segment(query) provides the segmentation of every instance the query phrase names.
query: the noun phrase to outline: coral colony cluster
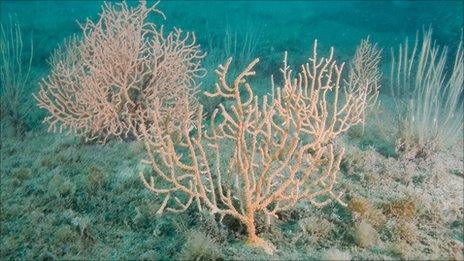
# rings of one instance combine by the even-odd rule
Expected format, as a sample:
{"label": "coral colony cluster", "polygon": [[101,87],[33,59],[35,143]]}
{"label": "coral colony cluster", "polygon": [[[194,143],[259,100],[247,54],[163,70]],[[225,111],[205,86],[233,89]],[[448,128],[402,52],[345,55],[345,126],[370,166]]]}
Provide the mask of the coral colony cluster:
{"label": "coral colony cluster", "polygon": [[[351,62],[346,64],[336,61],[333,47],[326,56],[318,53],[318,41],[314,41],[308,62],[297,69],[291,69],[285,52],[279,74],[271,79],[270,94],[257,96],[250,82],[259,59],[252,60],[237,72],[230,69],[233,57],[228,59],[216,68],[217,80],[214,91],[200,93],[200,81],[207,73],[200,63],[207,54],[201,51],[194,34],[177,29],[167,33],[161,25],[150,22],[149,15],[156,14],[164,18],[156,3],[150,7],[142,0],[138,6],[131,8],[125,3],[106,3],[96,23],[88,19],[81,27],[82,35],[69,38],[54,52],[49,61],[52,69],[48,77],[41,80],[39,92],[34,95],[39,107],[50,113],[44,120],[50,131],[74,133],[89,141],[104,143],[111,139],[138,140],[145,144],[146,158],[141,162],[151,167],[150,173],[141,171],[139,175],[144,186],[162,200],[158,214],[165,212],[184,212],[193,204],[199,211],[211,212],[221,223],[225,216],[234,218],[246,228],[247,244],[260,248],[271,255],[277,248],[271,243],[257,235],[257,218],[264,219],[268,226],[284,211],[294,208],[298,202],[306,201],[316,206],[324,206],[332,202],[347,207],[342,192],[338,189],[337,178],[345,152],[339,138],[354,126],[365,127],[366,115],[377,107],[382,73],[379,68],[382,51],[367,38],[361,41]],[[401,127],[396,137],[397,152],[406,157],[427,157],[456,140],[462,127],[463,59],[462,39],[459,44],[449,73],[445,72],[448,51],[434,44],[430,30],[424,33],[422,41],[418,37],[412,49],[405,42],[397,52],[392,50],[391,83]],[[208,115],[199,101],[201,94],[208,99],[221,98],[219,104]],[[366,235],[358,240],[369,237],[377,222],[361,223],[355,228]],[[21,85],[20,81],[9,80],[9,90],[13,91]],[[2,78],[12,73],[2,71]],[[352,201],[349,207],[358,209]],[[369,218],[379,216],[369,212]],[[308,219],[304,222],[323,222]]]}
{"label": "coral colony cluster", "polygon": [[282,86],[272,86],[272,95],[256,97],[247,79],[255,74],[253,68],[260,60],[255,59],[231,81],[227,80],[232,57],[216,70],[219,80],[213,93],[204,93],[208,97],[220,97],[234,101],[231,105],[220,104],[209,120],[211,126],[205,126],[202,108],[196,101],[198,86],[195,81],[205,72],[199,67],[203,55],[195,43],[195,37],[178,29],[164,37],[163,29],[145,21],[150,13],[161,13],[155,6],[147,7],[144,2],[134,10],[123,4],[114,6],[106,4],[97,24],[89,21],[82,27],[83,39],[72,38],[53,54],[51,61],[53,69],[51,75],[41,83],[42,88],[36,97],[40,106],[51,113],[45,120],[53,131],[67,129],[90,139],[101,138],[104,143],[109,137],[127,137],[130,133],[144,142],[149,158],[143,162],[153,167],[154,177],[146,178],[142,172],[140,176],[146,188],[165,199],[159,211],[185,211],[193,202],[200,210],[205,209],[222,217],[232,215],[246,226],[248,235],[247,243],[261,247],[271,254],[275,247],[256,235],[255,215],[262,212],[269,222],[281,211],[292,208],[298,201],[307,200],[321,207],[334,200],[344,205],[340,193],[334,191],[337,174],[344,151],[335,140],[352,126],[363,123],[367,107],[374,106],[379,90],[378,63],[381,51],[365,40],[358,50],[346,84],[342,76],[345,64],[335,62],[333,47],[328,57],[318,57],[316,40],[309,60],[296,75],[288,65],[286,53],[281,71],[283,78]]}

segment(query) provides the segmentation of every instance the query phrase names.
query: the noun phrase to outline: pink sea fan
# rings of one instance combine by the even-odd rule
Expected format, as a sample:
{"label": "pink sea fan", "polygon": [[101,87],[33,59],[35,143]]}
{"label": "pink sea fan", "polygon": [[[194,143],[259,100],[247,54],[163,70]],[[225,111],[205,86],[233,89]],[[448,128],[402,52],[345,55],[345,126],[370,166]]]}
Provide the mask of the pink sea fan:
{"label": "pink sea fan", "polygon": [[148,16],[153,13],[165,16],[157,7],[157,2],[149,8],[142,0],[137,7],[131,8],[125,2],[116,4],[106,3],[97,22],[88,20],[81,26],[83,35],[82,40],[74,36],[55,51],[50,60],[52,70],[49,76],[40,82],[41,89],[35,97],[39,107],[48,110],[50,114],[43,121],[49,125],[49,131],[63,131],[74,132],[88,140],[98,140],[104,143],[109,138],[125,138],[136,135],[144,111],[151,111],[156,104],[161,107],[162,117],[173,126],[190,116],[178,112],[186,101],[192,104],[188,107],[195,109],[197,105],[195,94],[198,89],[198,79],[204,76],[205,71],[201,66],[201,61],[205,54],[201,51],[193,33],[184,33],[180,28],[165,34],[162,28],[148,21]]}

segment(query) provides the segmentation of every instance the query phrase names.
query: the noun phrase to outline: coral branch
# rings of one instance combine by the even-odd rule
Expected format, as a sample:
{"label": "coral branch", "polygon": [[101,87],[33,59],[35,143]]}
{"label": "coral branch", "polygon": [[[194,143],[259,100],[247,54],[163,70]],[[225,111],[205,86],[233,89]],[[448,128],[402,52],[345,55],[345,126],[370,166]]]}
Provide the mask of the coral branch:
{"label": "coral branch", "polygon": [[[286,53],[281,71],[283,78],[282,88],[273,84],[272,96],[256,97],[247,79],[255,74],[253,69],[260,59],[253,61],[231,81],[227,80],[231,58],[217,68],[218,81],[214,93],[204,93],[209,97],[220,97],[234,101],[232,106],[219,105],[212,115],[210,128],[203,126],[201,113],[196,115],[197,125],[184,125],[179,144],[186,144],[186,148],[175,143],[171,135],[160,135],[163,131],[156,108],[149,128],[142,131],[149,157],[148,162],[153,168],[155,175],[161,178],[159,185],[163,189],[156,189],[142,177],[146,187],[159,196],[165,196],[162,207],[169,204],[176,205],[182,210],[187,206],[175,199],[173,193],[195,198],[199,209],[206,208],[222,217],[232,215],[247,227],[249,244],[260,247],[270,253],[276,248],[256,235],[255,216],[258,212],[265,214],[270,222],[272,217],[277,217],[280,211],[292,208],[299,200],[307,200],[318,206],[326,205],[334,200],[342,204],[341,193],[334,193],[337,175],[344,150],[335,145],[337,137],[352,126],[363,122],[367,96],[377,90],[369,84],[361,91],[358,83],[343,87],[341,79],[343,67],[334,60],[333,48],[328,58],[317,58],[317,42],[315,42],[312,56],[295,77],[289,66]],[[184,114],[193,109],[186,103]],[[188,175],[184,174],[186,168],[184,164],[188,165]]]}

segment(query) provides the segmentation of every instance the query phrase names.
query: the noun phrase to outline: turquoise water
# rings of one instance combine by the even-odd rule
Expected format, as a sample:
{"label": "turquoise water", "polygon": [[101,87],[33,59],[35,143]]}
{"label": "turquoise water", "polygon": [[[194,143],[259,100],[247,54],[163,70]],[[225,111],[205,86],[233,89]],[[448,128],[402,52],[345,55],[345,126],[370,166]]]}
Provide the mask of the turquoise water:
{"label": "turquoise water", "polygon": [[[388,48],[397,46],[406,36],[413,38],[418,30],[432,26],[434,30],[434,38],[441,44],[453,45],[460,38],[463,16],[463,6],[459,1],[286,1],[164,1],[158,6],[166,14],[167,20],[161,22],[169,27],[175,26],[196,33],[200,43],[207,52],[210,45],[217,46],[223,41],[225,29],[233,32],[250,30],[259,32],[259,39],[254,56],[272,60],[273,53],[280,57],[286,49],[296,58],[306,56],[314,39],[318,39],[323,47],[334,46],[340,55],[353,53],[360,39],[370,35],[372,40],[379,43],[386,50],[385,55],[389,54]],[[15,17],[22,26],[25,34],[32,34],[35,40],[36,50],[34,66],[46,66],[43,62],[54,48],[66,37],[79,32],[79,28],[76,22],[84,23],[86,18],[95,19],[100,11],[101,1],[1,1],[1,21],[8,21],[10,15]],[[134,6],[138,1],[129,1]]]}
{"label": "turquoise water", "polygon": [[[349,64],[361,40],[367,37],[383,51],[379,69],[382,73],[380,93],[381,108],[369,116],[365,133],[356,128],[342,139],[347,149],[340,168],[340,186],[347,191],[347,201],[354,202],[356,198],[369,199],[365,218],[371,222],[377,214],[387,221],[372,232],[360,231],[363,224],[353,209],[335,203],[322,209],[300,203],[290,211],[282,213],[272,227],[266,226],[263,215],[258,217],[258,234],[274,244],[277,249],[272,258],[284,260],[399,259],[436,259],[463,258],[463,172],[462,139],[430,161],[402,158],[395,150],[395,142],[382,132],[394,132],[395,119],[387,116],[395,110],[388,86],[391,48],[396,49],[407,38],[414,40],[417,33],[432,27],[433,38],[439,46],[449,46],[448,56],[451,62],[462,37],[464,5],[462,1],[163,1],[157,6],[166,16],[151,15],[148,20],[171,30],[175,27],[194,32],[201,49],[208,54],[202,62],[208,73],[202,80],[201,91],[212,90],[217,79],[213,71],[229,57],[234,57],[233,72],[241,70],[255,58],[260,58],[253,86],[256,96],[271,92],[270,76],[279,74],[285,50],[294,68],[308,60],[313,42],[317,39],[320,55],[326,55],[331,46],[335,48],[335,60]],[[145,189],[137,174],[144,170],[140,163],[145,154],[143,145],[132,138],[125,140],[111,140],[106,144],[88,143],[76,135],[47,132],[47,125],[41,122],[49,113],[37,107],[32,95],[38,93],[40,80],[51,73],[47,61],[54,50],[68,37],[81,34],[79,23],[84,24],[87,19],[97,21],[103,1],[0,1],[0,22],[7,31],[12,22],[20,25],[25,48],[23,57],[30,57],[29,42],[33,42],[31,73],[19,99],[21,115],[20,135],[16,135],[14,124],[2,98],[1,129],[1,240],[0,259],[101,259],[105,260],[122,259],[168,260],[189,259],[266,260],[270,256],[258,249],[245,247],[246,229],[237,220],[227,219],[222,223],[207,213],[199,212],[193,204],[183,213],[158,215],[162,200]],[[411,231],[400,233],[404,221],[385,210],[385,204],[417,197],[428,194],[414,203],[414,219],[405,221],[415,224]],[[200,96],[207,118],[218,105]],[[359,232],[374,243],[360,243]],[[377,239],[370,239],[366,234],[379,234]],[[129,6],[137,6],[139,1],[129,1]],[[434,175],[441,177],[438,182],[433,179]],[[461,81],[460,103],[463,98]],[[406,234],[414,234],[411,240]]]}

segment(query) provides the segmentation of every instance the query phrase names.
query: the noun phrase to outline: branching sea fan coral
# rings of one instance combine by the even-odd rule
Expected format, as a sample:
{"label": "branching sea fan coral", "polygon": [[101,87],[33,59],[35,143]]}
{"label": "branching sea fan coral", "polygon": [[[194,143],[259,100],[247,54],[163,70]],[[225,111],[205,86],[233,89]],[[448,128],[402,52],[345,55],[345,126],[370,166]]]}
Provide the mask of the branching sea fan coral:
{"label": "branching sea fan coral", "polygon": [[[318,206],[323,206],[334,200],[344,204],[340,198],[341,194],[334,192],[338,170],[344,151],[342,147],[336,145],[336,138],[354,125],[362,123],[368,102],[373,100],[369,96],[378,94],[367,87],[349,88],[341,81],[344,64],[337,64],[333,56],[333,47],[328,58],[317,56],[317,42],[315,42],[313,52],[309,62],[301,67],[301,71],[295,76],[287,63],[287,53],[282,68],[283,86],[276,88],[273,81],[272,94],[259,98],[246,79],[255,74],[253,68],[260,60],[254,60],[229,83],[228,76],[231,59],[215,71],[219,77],[215,92],[206,94],[209,98],[220,97],[231,100],[233,104],[221,103],[212,115],[209,128],[205,127],[200,109],[194,118],[196,123],[192,127],[187,120],[183,122],[179,135],[173,136],[164,132],[160,114],[156,109],[152,114],[152,125],[141,124],[141,132],[148,154],[148,159],[143,161],[151,166],[155,175],[148,178],[141,172],[140,177],[147,188],[154,193],[165,197],[159,212],[166,210],[175,212],[184,211],[193,203],[201,210],[206,209],[222,218],[227,215],[234,217],[246,226],[248,234],[247,244],[260,247],[272,254],[274,246],[257,235],[255,224],[256,215],[263,214],[269,222],[282,211],[293,208],[298,201],[307,200]],[[192,111],[185,102],[184,113],[189,115]]]}
{"label": "branching sea fan coral", "polygon": [[[382,50],[377,47],[377,44],[371,44],[369,37],[362,40],[356,50],[356,52],[350,64],[348,80],[346,81],[347,87],[351,93],[362,92],[364,97],[367,99],[366,102],[367,109],[372,109],[373,106],[377,104],[377,100],[379,95],[379,91],[381,86],[380,82],[382,74],[380,73],[379,66]],[[363,121],[363,130],[365,122],[367,110],[364,110]]]}
{"label": "branching sea fan coral", "polygon": [[205,70],[201,68],[200,63],[204,55],[196,44],[195,35],[177,29],[165,35],[162,28],[148,21],[149,15],[155,13],[164,17],[163,13],[156,8],[158,3],[149,7],[142,1],[136,8],[130,8],[125,2],[116,4],[106,3],[97,22],[88,20],[82,26],[83,38],[73,37],[57,50],[50,60],[52,70],[48,78],[41,81],[41,89],[35,97],[38,102],[38,106],[49,111],[51,115],[44,119],[51,131],[60,131],[67,130],[83,136],[88,140],[96,139],[103,142],[110,138],[125,138],[131,135],[140,123],[140,110],[152,110],[157,98],[163,117],[174,118],[174,122],[180,122],[179,108],[186,99],[193,111],[197,109],[197,102],[194,95],[198,88],[197,80],[205,74]]}

